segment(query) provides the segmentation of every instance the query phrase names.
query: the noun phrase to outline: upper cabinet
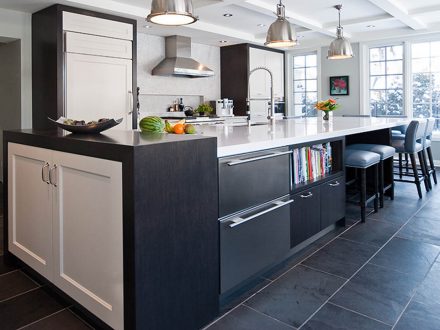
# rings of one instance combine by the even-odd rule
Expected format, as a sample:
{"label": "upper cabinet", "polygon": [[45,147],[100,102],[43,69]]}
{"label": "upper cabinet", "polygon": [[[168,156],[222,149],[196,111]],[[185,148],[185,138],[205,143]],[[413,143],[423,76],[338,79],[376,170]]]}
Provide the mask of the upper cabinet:
{"label": "upper cabinet", "polygon": [[47,118],[57,119],[62,116],[78,120],[92,121],[102,118],[123,118],[124,124],[116,129],[127,128],[125,129],[137,128],[136,95],[133,91],[133,87],[137,86],[136,63],[136,21],[120,17],[59,5],[55,5],[32,14],[32,38],[33,128],[38,129],[54,128]]}
{"label": "upper cabinet", "polygon": [[[284,51],[258,46],[247,44],[238,44],[240,45],[227,46],[221,48],[221,97],[233,99],[235,104],[234,111],[234,115],[246,115],[246,99],[248,95],[248,86],[251,99],[270,100],[270,81],[269,72],[262,70],[255,71],[251,76],[248,83],[249,72],[258,67],[264,67],[270,70],[273,76],[273,83],[275,103],[283,103],[285,96],[284,71],[285,55]],[[263,106],[265,112],[267,107],[265,103]]]}

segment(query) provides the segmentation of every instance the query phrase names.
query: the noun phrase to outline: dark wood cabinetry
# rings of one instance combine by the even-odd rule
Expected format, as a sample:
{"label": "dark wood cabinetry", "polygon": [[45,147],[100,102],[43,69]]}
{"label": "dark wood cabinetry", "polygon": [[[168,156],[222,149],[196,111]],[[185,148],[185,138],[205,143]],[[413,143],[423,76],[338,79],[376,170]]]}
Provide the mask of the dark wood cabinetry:
{"label": "dark wood cabinetry", "polygon": [[[250,49],[260,49],[272,53],[280,53],[285,57],[284,51],[250,44],[240,44],[236,45],[221,47],[221,97],[232,99],[234,102],[234,115],[246,115],[246,108],[247,110],[246,100],[248,96],[248,79],[249,73],[253,68],[250,63]],[[280,73],[274,73],[275,78],[276,80],[279,75],[283,81],[282,94],[275,97],[280,97],[284,100],[285,93],[284,90],[284,65],[285,59],[284,57]],[[260,66],[270,66],[268,65],[257,65]]]}
{"label": "dark wood cabinetry", "polygon": [[295,246],[309,238],[321,230],[321,222],[320,218],[321,214],[320,205],[320,186],[314,187],[293,195],[294,202],[291,207],[291,226],[290,230],[291,234],[291,247]]}
{"label": "dark wood cabinetry", "polygon": [[321,201],[320,199],[321,223],[321,230],[326,228],[331,225],[345,217],[345,189],[345,180],[344,175],[335,179],[322,184],[320,187],[320,193]]}

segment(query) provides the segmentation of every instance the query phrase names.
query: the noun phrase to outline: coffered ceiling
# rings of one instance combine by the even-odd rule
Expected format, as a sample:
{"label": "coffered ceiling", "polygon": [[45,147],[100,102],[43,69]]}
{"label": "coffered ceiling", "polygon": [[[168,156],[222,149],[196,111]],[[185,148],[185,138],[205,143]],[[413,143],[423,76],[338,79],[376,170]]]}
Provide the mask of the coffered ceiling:
{"label": "coffered ceiling", "polygon": [[[289,20],[296,29],[301,47],[307,47],[328,44],[330,40],[334,38],[337,21],[337,11],[332,7],[342,2],[342,24],[346,35],[352,41],[363,41],[406,36],[440,33],[440,0],[306,0],[283,0]],[[196,15],[201,19],[196,23],[185,27],[162,27],[149,24],[145,21],[151,0],[0,0],[0,8],[31,12],[36,11],[54,3],[60,3],[135,18],[139,21],[139,32],[163,36],[178,34],[192,37],[194,42],[216,45],[224,45],[243,42],[264,43],[266,31],[275,18],[274,13],[278,0],[193,0]],[[227,12],[232,17],[224,17]],[[220,44],[220,40],[228,42]]]}

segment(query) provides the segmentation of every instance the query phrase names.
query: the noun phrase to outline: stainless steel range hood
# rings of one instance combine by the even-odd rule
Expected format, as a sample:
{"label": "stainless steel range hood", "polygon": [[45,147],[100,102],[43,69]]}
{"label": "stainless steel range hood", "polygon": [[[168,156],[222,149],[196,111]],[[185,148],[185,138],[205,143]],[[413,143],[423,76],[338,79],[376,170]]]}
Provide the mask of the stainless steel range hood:
{"label": "stainless steel range hood", "polygon": [[172,36],[166,37],[165,43],[165,48],[166,58],[155,67],[152,71],[153,75],[170,76],[193,77],[191,78],[202,77],[209,77],[214,75],[213,71],[204,65],[191,58],[191,39],[188,37],[174,35],[176,36]]}

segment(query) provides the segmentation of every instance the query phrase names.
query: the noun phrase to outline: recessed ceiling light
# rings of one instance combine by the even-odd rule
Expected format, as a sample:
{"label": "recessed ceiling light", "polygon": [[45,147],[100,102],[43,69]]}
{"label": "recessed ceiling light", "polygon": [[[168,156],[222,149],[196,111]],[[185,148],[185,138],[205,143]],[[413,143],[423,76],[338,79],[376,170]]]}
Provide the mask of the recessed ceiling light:
{"label": "recessed ceiling light", "polygon": [[152,27],[149,25],[144,25],[144,28],[148,29]]}
{"label": "recessed ceiling light", "polygon": [[231,17],[234,15],[230,13],[226,13],[222,15],[225,17]]}
{"label": "recessed ceiling light", "polygon": [[373,25],[368,25],[365,27],[370,28],[374,28],[377,26]]}
{"label": "recessed ceiling light", "polygon": [[259,24],[256,26],[261,27],[266,27],[266,24]]}
{"label": "recessed ceiling light", "polygon": [[218,42],[223,43],[227,43],[229,41],[225,40],[221,40]]}

